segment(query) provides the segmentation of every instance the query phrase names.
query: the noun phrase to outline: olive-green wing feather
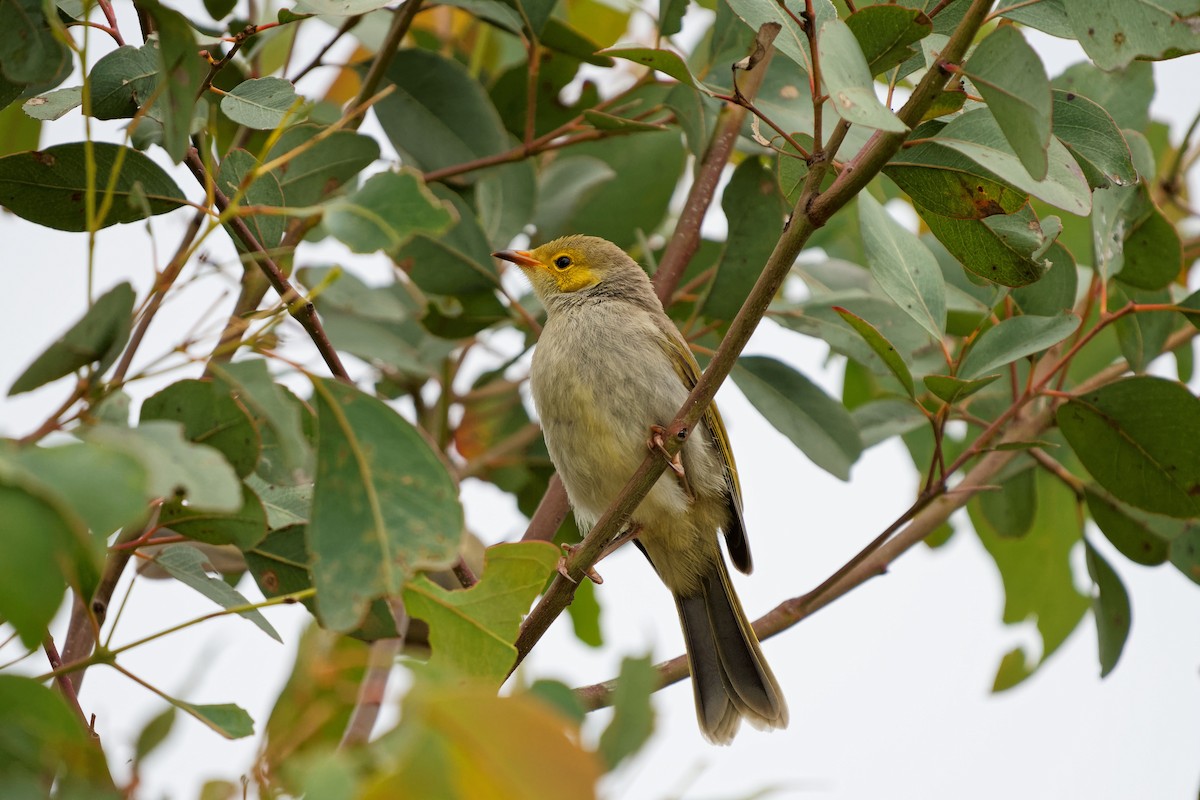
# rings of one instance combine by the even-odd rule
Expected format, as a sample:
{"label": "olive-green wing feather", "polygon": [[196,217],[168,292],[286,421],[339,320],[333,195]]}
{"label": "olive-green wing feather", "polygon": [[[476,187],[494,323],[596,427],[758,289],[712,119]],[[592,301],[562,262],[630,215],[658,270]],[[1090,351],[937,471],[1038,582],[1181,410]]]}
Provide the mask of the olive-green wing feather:
{"label": "olive-green wing feather", "polygon": [[[717,446],[718,455],[724,468],[730,517],[730,523],[725,532],[726,540],[731,559],[735,567],[744,573],[750,573],[753,566],[744,524],[740,483],[727,432],[715,402],[710,404],[702,420]],[[690,389],[695,387],[701,372],[699,365],[685,341],[665,315],[660,322],[666,335],[660,340],[682,382]]]}

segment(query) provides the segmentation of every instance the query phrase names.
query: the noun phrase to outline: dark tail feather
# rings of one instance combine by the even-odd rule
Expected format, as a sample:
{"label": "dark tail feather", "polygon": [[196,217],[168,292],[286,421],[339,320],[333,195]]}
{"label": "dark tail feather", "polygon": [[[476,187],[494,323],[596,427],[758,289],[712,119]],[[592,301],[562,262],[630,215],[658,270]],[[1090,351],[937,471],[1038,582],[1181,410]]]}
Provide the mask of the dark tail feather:
{"label": "dark tail feather", "polygon": [[723,561],[718,558],[712,572],[703,579],[701,594],[676,597],[690,663],[699,724],[708,739],[718,744],[727,744],[731,741],[743,716],[753,726],[760,729],[786,728],[788,720],[787,706],[777,682],[764,658],[756,638],[733,590]]}

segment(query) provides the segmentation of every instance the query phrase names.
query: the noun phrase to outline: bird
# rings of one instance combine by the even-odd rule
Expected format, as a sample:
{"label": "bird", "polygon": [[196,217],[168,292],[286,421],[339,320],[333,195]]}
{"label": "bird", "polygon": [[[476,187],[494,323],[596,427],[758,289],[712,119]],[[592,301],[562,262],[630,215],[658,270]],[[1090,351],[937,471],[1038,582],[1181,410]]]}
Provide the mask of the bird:
{"label": "bird", "polygon": [[[581,530],[588,531],[643,461],[648,448],[662,451],[666,430],[699,378],[700,368],[684,337],[668,317],[644,269],[617,245],[596,236],[568,235],[528,250],[502,250],[492,254],[521,268],[548,314],[530,362],[530,390],[551,459],[565,488]],[[723,531],[731,562],[745,574],[753,569],[742,512],[741,491],[726,429],[713,403],[631,517],[625,536],[632,538],[674,597],[683,632],[701,734],[715,744],[730,744],[743,720],[762,730],[786,728],[789,719],[786,701],[733,587],[718,538]]]}

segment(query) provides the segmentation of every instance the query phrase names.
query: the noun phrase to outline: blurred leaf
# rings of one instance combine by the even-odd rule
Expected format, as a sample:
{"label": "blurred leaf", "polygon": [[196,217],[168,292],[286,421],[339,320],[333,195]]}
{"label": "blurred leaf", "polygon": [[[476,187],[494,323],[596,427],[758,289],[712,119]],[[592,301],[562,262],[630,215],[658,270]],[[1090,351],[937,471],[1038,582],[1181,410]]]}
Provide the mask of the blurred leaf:
{"label": "blurred leaf", "polygon": [[222,112],[235,122],[245,127],[257,130],[271,130],[297,118],[302,102],[291,82],[277,77],[262,77],[243,81],[222,97],[220,105]]}
{"label": "blurred leaf", "polygon": [[347,17],[359,15],[382,8],[388,4],[386,0],[298,0],[295,7],[299,11],[308,12],[320,15],[327,15],[337,17]]}
{"label": "blurred leaf", "polygon": [[[754,31],[758,31],[765,22],[778,22],[781,26],[781,31],[774,43],[779,52],[800,66],[805,73],[811,74],[811,57],[809,53],[807,37],[798,23],[787,10],[771,0],[730,0],[729,5],[737,16]],[[813,5],[813,22],[819,29],[823,23],[837,18],[837,11],[831,0],[814,0]],[[856,40],[852,45],[854,49],[859,50]]]}
{"label": "blurred leaf", "polygon": [[480,223],[489,244],[494,248],[506,248],[532,218],[537,196],[537,174],[531,161],[522,161],[481,171],[476,186],[475,194]]}
{"label": "blurred leaf", "polygon": [[1155,377],[1129,377],[1071,399],[1057,410],[1057,423],[1073,449],[1093,477],[1114,497],[1148,511],[1184,518],[1200,515],[1200,452],[1193,444],[1200,440],[1200,403],[1183,384]]}
{"label": "blurred leaf", "polygon": [[1169,553],[1169,559],[1187,578],[1200,585],[1200,525],[1193,520],[1170,542]]}
{"label": "blurred leaf", "polygon": [[457,296],[474,292],[492,293],[499,283],[499,279],[488,238],[480,226],[478,218],[462,198],[444,186],[434,185],[431,192],[444,207],[452,207],[458,220],[439,236],[419,234],[392,255],[397,264],[422,291],[433,294]]}
{"label": "blurred leaf", "polygon": [[640,658],[624,658],[613,692],[612,701],[614,712],[611,720],[600,737],[598,751],[610,771],[628,757],[638,752],[649,739],[654,730],[655,714],[651,700],[652,694],[661,682],[650,656]]}
{"label": "blurred leaf", "polygon": [[606,182],[616,177],[616,171],[600,158],[589,156],[575,156],[565,153],[540,170],[538,177],[539,183],[535,208],[532,218],[540,239],[549,239],[547,232],[563,231],[577,207],[585,202]]}
{"label": "blurred leaf", "polygon": [[1003,538],[1019,538],[1029,532],[1035,518],[1038,502],[1036,490],[1036,469],[1030,467],[1019,471],[1000,482],[999,491],[989,491],[980,493],[977,497],[980,511],[997,535]]}
{"label": "blurred leaf", "polygon": [[983,97],[1010,146],[1032,178],[1039,181],[1046,177],[1048,168],[1047,151],[1051,138],[1052,99],[1050,85],[1040,58],[1015,26],[998,26],[979,42],[962,69]]}
{"label": "blurred leaf", "polygon": [[[243,149],[235,149],[230,151],[222,161],[216,179],[216,186],[231,199],[237,195],[244,182],[259,165],[253,156]],[[275,174],[268,173],[253,180],[243,191],[238,200],[240,206],[250,205],[272,207],[282,207],[286,202]],[[274,214],[239,215],[261,245],[268,250],[277,247],[283,234],[287,221],[285,216]],[[245,251],[247,246],[234,236],[234,240],[239,250]]]}
{"label": "blurred leaf", "polygon": [[454,218],[448,207],[431,193],[417,173],[405,168],[398,172],[378,173],[369,179],[355,193],[335,199],[325,206],[324,222],[331,233],[356,253],[367,253],[379,250],[393,251],[401,247],[415,235],[423,233],[437,235],[452,225]]}
{"label": "blurred leaf", "polygon": [[179,380],[143,401],[140,420],[172,420],[183,424],[185,437],[190,441],[212,447],[221,452],[240,477],[245,477],[252,473],[259,459],[261,444],[259,435],[248,412],[231,394],[227,385],[208,380]]}
{"label": "blurred leaf", "polygon": [[928,17],[919,8],[907,8],[897,5],[878,4],[859,8],[845,19],[846,24],[857,39],[865,57],[872,75],[878,75],[893,68],[915,54],[914,44],[932,32],[932,25]]}
{"label": "blurred leaf", "polygon": [[842,480],[848,480],[851,465],[856,461],[862,450],[861,440],[852,420],[844,406],[830,397],[800,373],[783,363],[772,358],[757,356],[742,356],[731,374],[736,384],[760,413],[778,430],[786,436],[814,463]]}
{"label": "blurred leaf", "polygon": [[[1042,638],[1041,664],[1051,656],[1077,626],[1089,604],[1088,599],[1076,589],[1070,567],[1070,553],[1082,536],[1081,523],[1073,494],[1053,476],[1042,470],[1036,470],[1037,511],[1028,533],[1021,538],[1006,538],[999,535],[973,504],[968,504],[972,522],[982,542],[995,562],[1003,582],[1005,595],[1004,622],[1012,626],[1034,618]],[[994,692],[1011,687],[1033,673],[1024,664],[1023,656],[1012,654],[1005,657]]]}
{"label": "blurred leaf", "polygon": [[164,504],[160,515],[159,525],[170,528],[175,533],[203,543],[219,545],[232,544],[243,550],[251,548],[267,535],[267,516],[262,502],[250,487],[242,485],[243,500],[241,509],[231,513],[221,513],[195,510],[177,501]]}
{"label": "blurred leaf", "polygon": [[[209,574],[207,560],[204,554],[196,548],[186,544],[173,544],[165,547],[154,556],[154,562],[175,578],[227,610],[251,605],[250,601],[224,581]],[[257,609],[250,608],[237,613],[254,624],[272,638],[282,643],[282,639],[274,628]]]}
{"label": "blurred leaf", "polygon": [[101,373],[111,365],[123,349],[129,337],[135,294],[129,282],[122,282],[97,299],[80,320],[40,355],[17,379],[7,393],[11,396],[32,390],[98,361],[97,372]]}
{"label": "blurred leaf", "polygon": [[39,120],[31,118],[23,112],[21,107],[14,105],[4,108],[0,101],[0,157],[23,151],[36,150],[39,144],[42,124]]}
{"label": "blurred leaf", "polygon": [[1198,13],[1192,2],[1156,2],[1152,0],[1062,0],[1075,36],[1099,69],[1110,70],[1124,67],[1137,58],[1160,59],[1200,51],[1200,34],[1194,25]]}
{"label": "blurred leaf", "polygon": [[141,520],[148,513],[147,474],[142,464],[129,455],[90,443],[47,447],[29,447],[13,450],[11,458],[36,479],[55,491],[79,516],[96,536],[102,538],[124,526]]}
{"label": "blurred leaf", "polygon": [[1000,15],[1059,38],[1069,39],[1074,38],[1061,0],[1046,0],[1030,5],[1012,4],[1000,10]]}
{"label": "blurred leaf", "polygon": [[565,684],[555,680],[541,679],[535,681],[530,685],[528,690],[531,695],[541,699],[577,725],[581,725],[586,717],[587,712],[574,690]]}
{"label": "blurred leaf", "polygon": [[[1152,361],[1160,355],[1176,321],[1173,314],[1166,312],[1140,312],[1123,316],[1113,324],[1123,356],[1135,373],[1144,372]],[[1123,291],[1115,285],[1110,288],[1108,298],[1111,305],[1124,305],[1128,300],[1140,303],[1171,305],[1171,293],[1166,290],[1151,292],[1129,289]]]}
{"label": "blurred leaf", "polygon": [[258,471],[267,479],[292,484],[303,481],[311,467],[312,452],[305,436],[305,420],[311,418],[311,411],[286,388],[274,383],[263,358],[222,364],[210,363],[208,368],[222,385],[228,386],[235,399],[249,412],[259,435],[262,445],[259,458]]}
{"label": "blurred leaf", "polygon": [[49,788],[48,777],[55,777],[56,797],[95,800],[114,800],[122,796],[116,791],[102,751],[57,691],[31,678],[12,675],[0,675],[0,764],[4,765],[3,783],[7,787],[24,785],[30,789],[25,793],[13,792],[13,800],[46,796]]}
{"label": "blurred leaf", "polygon": [[403,593],[406,609],[411,616],[426,620],[430,629],[429,637],[433,652],[429,664],[431,669],[478,680],[498,687],[504,680],[516,659],[515,642],[521,622],[560,557],[559,549],[545,542],[521,542],[496,545],[485,551],[485,568],[477,584],[465,590],[446,591],[423,576],[409,582]]}
{"label": "blurred leaf", "polygon": [[1162,212],[1151,206],[1148,214],[1132,224],[1124,240],[1123,251],[1124,258],[1122,267],[1116,276],[1121,282],[1140,289],[1149,290],[1163,289],[1170,285],[1179,275],[1183,265],[1183,246],[1178,231]]}
{"label": "blurred leaf", "polygon": [[492,684],[419,682],[404,698],[401,713],[405,729],[383,739],[378,746],[391,752],[390,771],[363,792],[361,800],[388,800],[403,796],[455,799],[512,797],[594,799],[602,768],[596,755],[580,748],[574,725],[549,704],[525,691],[498,697]]}
{"label": "blurred leaf", "polygon": [[[374,110],[388,138],[401,154],[409,167],[426,172],[464,163],[503,151],[508,143],[500,117],[481,84],[472,77],[464,66],[430,51],[406,47],[396,52],[387,71],[387,80],[397,89],[375,105]],[[469,173],[466,180],[475,180]]]}
{"label": "blurred leaf", "polygon": [[455,562],[464,520],[456,485],[440,453],[436,452],[423,435],[386,404],[334,379],[312,379],[319,434],[314,494],[308,534],[319,613],[324,624],[338,631],[350,631],[360,623],[371,600],[386,595],[396,595],[417,570],[447,568]]}
{"label": "blurred leaf", "polygon": [[906,389],[910,397],[915,396],[915,387],[911,373],[903,358],[892,344],[871,324],[844,308],[834,306],[833,310],[839,314],[851,327],[855,329],[878,355]]}
{"label": "blurred leaf", "polygon": [[256,474],[252,474],[246,478],[245,482],[257,495],[266,513],[267,527],[271,531],[288,526],[306,523],[311,505],[312,493],[312,484],[303,484],[296,486],[271,484]]}
{"label": "blurred leaf", "polygon": [[929,375],[924,377],[923,381],[927,389],[948,404],[954,404],[969,397],[1001,377],[999,373],[968,380],[952,376],[940,375]]}
{"label": "blurred leaf", "polygon": [[818,51],[821,61],[821,75],[835,111],[844,120],[870,128],[899,133],[908,132],[908,127],[876,95],[871,71],[855,36],[845,22],[835,18],[827,20],[820,25],[817,36]]}
{"label": "blurred leaf", "polygon": [[[0,158],[0,204],[17,215],[32,222],[59,230],[78,232],[87,230],[85,203],[87,190],[85,144],[78,142],[51,146],[42,151],[22,152]],[[166,213],[184,204],[187,200],[175,183],[158,165],[136,150],[105,142],[92,142],[94,164],[97,211],[107,186],[113,180],[113,200],[104,218],[94,222],[96,228],[144,219],[148,208],[150,215]],[[114,181],[111,174],[117,170],[120,159],[119,172]]]}
{"label": "blurred leaf", "polygon": [[1105,188],[1111,185],[1123,186],[1135,182],[1137,178],[1128,145],[1120,130],[1104,108],[1085,96],[1056,89],[1053,93],[1053,132],[1074,157],[1093,188]]}
{"label": "blurred leaf", "polygon": [[1131,608],[1128,594],[1118,575],[1085,538],[1084,540],[1088,572],[1095,585],[1097,593],[1092,600],[1092,609],[1096,621],[1101,669],[1101,677],[1105,677],[1115,668],[1127,640],[1131,624]]}
{"label": "blurred leaf", "polygon": [[747,157],[736,167],[722,195],[721,205],[727,220],[727,236],[714,279],[703,302],[702,312],[705,316],[720,320],[732,320],[741,307],[770,256],[785,215],[785,211],[772,174],[758,157]]}
{"label": "blurred leaf", "polygon": [[167,499],[183,495],[193,508],[217,511],[235,511],[242,503],[240,483],[235,472],[219,451],[209,446],[193,444],[185,438],[183,425],[172,421],[149,420],[132,429],[109,425],[96,425],[85,431],[82,437],[87,443],[96,443],[113,450],[125,453],[136,459],[145,467],[148,478],[147,489],[150,497]]}
{"label": "blurred leaf", "polygon": [[589,580],[579,584],[572,602],[567,609],[575,636],[582,643],[595,648],[603,647],[604,642],[602,627],[600,621],[601,607],[596,596],[594,584]]}
{"label": "blurred leaf", "polygon": [[1050,267],[1035,284],[1014,288],[1010,294],[1026,315],[1050,317],[1070,310],[1074,306],[1078,283],[1078,273],[1075,261],[1070,252],[1057,241],[1045,253],[1046,260],[1050,263]]}
{"label": "blurred leaf", "polygon": [[866,191],[858,195],[858,207],[864,246],[872,274],[886,294],[893,300],[936,340],[944,336],[946,319],[946,304],[944,279],[934,257],[916,235],[906,230]]}
{"label": "blurred leaf", "polygon": [[194,36],[187,18],[179,12],[165,7],[157,0],[144,0],[139,7],[152,18],[159,38],[158,52],[162,91],[154,105],[154,113],[163,124],[162,145],[174,163],[181,163],[190,145],[190,136],[193,113],[206,67],[198,55]]}
{"label": "blurred leaf", "polygon": [[1080,319],[1070,312],[1064,312],[1052,317],[1041,317],[1022,315],[1003,320],[983,333],[976,341],[962,363],[958,373],[960,377],[971,379],[981,377],[1024,357],[1033,355],[1058,343],[1077,330],[1080,324]]}
{"label": "blurred leaf", "polygon": [[42,3],[37,0],[8,0],[0,5],[0,29],[6,33],[0,40],[0,63],[4,77],[16,84],[37,84],[50,79],[70,65],[71,52],[64,43],[58,40],[47,21]]}
{"label": "blurred leaf", "polygon": [[1111,116],[1119,129],[1143,131],[1149,123],[1149,105],[1156,93],[1152,65],[1148,62],[1134,61],[1122,69],[1106,71],[1087,61],[1083,61],[1068,68],[1051,82],[1054,88],[1084,96],[1100,106]]}
{"label": "blurred leaf", "polygon": [[1086,488],[1087,505],[1092,518],[1110,543],[1123,555],[1136,563],[1149,566],[1161,564],[1167,560],[1170,541],[1144,514],[1124,507],[1112,497],[1092,486]]}
{"label": "blurred leaf", "polygon": [[175,706],[171,706],[153,717],[144,725],[135,742],[134,755],[135,762],[141,761],[164,742],[171,732],[177,715]]}

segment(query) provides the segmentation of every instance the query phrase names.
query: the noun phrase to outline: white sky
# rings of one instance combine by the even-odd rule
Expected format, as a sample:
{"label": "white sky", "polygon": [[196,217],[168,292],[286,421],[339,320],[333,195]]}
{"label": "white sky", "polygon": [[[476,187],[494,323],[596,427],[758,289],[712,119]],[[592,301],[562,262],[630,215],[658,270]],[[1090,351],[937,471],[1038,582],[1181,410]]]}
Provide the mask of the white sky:
{"label": "white sky", "polygon": [[[659,733],[650,746],[603,784],[607,798],[743,798],[769,788],[779,798],[1106,798],[1194,796],[1200,783],[1200,589],[1168,565],[1152,569],[1126,562],[1094,530],[1091,539],[1119,571],[1131,595],[1134,623],[1121,663],[1107,680],[1098,679],[1095,627],[1090,616],[1034,678],[1002,696],[988,694],[999,657],[1015,645],[1036,642],[1031,626],[1012,628],[1000,624],[1003,600],[999,576],[986,553],[960,519],[960,533],[940,552],[917,547],[881,576],[763,647],[792,707],[790,729],[766,735],[746,728],[730,748],[709,747],[697,732],[689,684],[677,684],[656,695]],[[910,459],[896,440],[867,451],[845,484],[814,467],[754,411],[731,383],[718,396],[743,476],[746,518],[758,566],[753,576],[733,579],[752,617],[815,586],[893,520],[910,502],[917,481]],[[121,662],[144,678],[192,702],[236,702],[248,710],[261,728],[285,677],[305,614],[296,607],[264,611],[285,638],[282,647],[239,618],[216,621],[137,649]],[[6,389],[34,356],[83,311],[87,237],[42,229],[5,214],[0,217],[2,291],[0,313],[9,346],[0,350],[0,389]],[[638,553],[628,548],[601,564],[606,648],[592,651],[575,641],[564,616],[521,670],[522,678],[553,677],[574,685],[612,678],[622,656],[650,652],[660,660],[683,650],[672,603]],[[202,780],[217,776],[235,781],[249,769],[257,740],[227,742],[182,716],[167,744],[146,762],[142,797],[196,798]],[[158,699],[110,670],[91,669],[80,702],[96,723],[115,772],[124,776],[137,732],[163,706]],[[150,264],[168,260],[188,217],[183,211],[153,221],[155,257],[140,223],[108,229],[98,236],[96,284],[101,290],[129,278],[143,297],[153,276]],[[211,610],[209,602],[181,586],[142,580],[135,589],[115,642],[124,642]],[[230,303],[232,280],[209,275],[158,316],[134,369],[176,342],[223,295],[218,321]],[[518,538],[525,525],[508,496],[473,480],[462,487],[469,525],[489,543]],[[746,352],[776,355],[836,393],[841,368],[826,368],[823,345],[765,324]],[[1171,120],[1176,140],[1200,103],[1195,84],[1197,56],[1157,66],[1156,118]],[[18,398],[0,398],[0,435],[19,435],[33,429],[69,392],[61,383]],[[381,258],[352,256],[329,245],[302,259],[307,264],[338,260],[370,282],[385,281],[389,268]],[[1030,34],[1053,76],[1079,57],[1061,42]],[[42,145],[80,138],[78,112],[45,128]],[[294,355],[321,370],[298,328],[288,327]],[[195,369],[144,383],[141,397]],[[586,730],[596,737],[608,718],[603,711],[590,717]],[[227,264],[233,250],[219,240],[208,251]],[[38,652],[21,664],[30,673],[45,669]],[[1087,584],[1081,551],[1074,557],[1081,587]],[[178,175],[180,187],[192,192],[190,175]],[[258,593],[249,579],[239,587],[253,598]],[[0,662],[17,655],[10,646],[0,651]],[[66,621],[60,617],[53,632],[61,639]]]}

